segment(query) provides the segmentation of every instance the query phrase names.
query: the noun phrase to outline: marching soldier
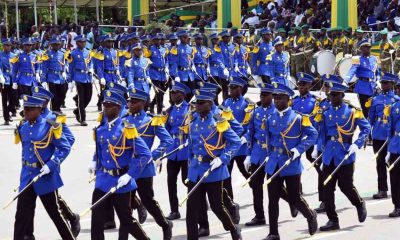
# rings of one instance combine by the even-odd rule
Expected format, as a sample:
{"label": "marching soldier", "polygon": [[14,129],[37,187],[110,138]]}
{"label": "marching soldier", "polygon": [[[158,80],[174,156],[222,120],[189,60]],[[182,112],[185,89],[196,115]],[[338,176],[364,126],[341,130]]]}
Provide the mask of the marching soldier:
{"label": "marching soldier", "polygon": [[231,73],[232,70],[234,70],[234,65],[233,56],[235,52],[235,47],[231,42],[231,37],[232,37],[228,31],[229,30],[224,30],[226,31],[222,31],[219,35],[220,36],[222,40],[220,43],[221,50],[223,57],[225,67],[228,71],[229,75],[228,76],[227,82],[229,83],[229,77],[232,76]]}
{"label": "marching soldier", "polygon": [[[248,226],[266,225],[263,203],[263,186],[265,175],[264,171],[255,172],[258,168],[263,166],[268,155],[268,143],[266,137],[267,134],[266,129],[266,122],[270,115],[276,111],[272,99],[273,101],[272,95],[273,89],[272,85],[263,83],[259,85],[261,93],[260,94],[260,105],[252,111],[251,118],[248,125],[248,129],[246,136],[248,144],[247,151],[247,155],[244,164],[250,175],[251,174],[255,174],[249,183],[253,193],[253,198],[255,217],[244,225]],[[281,192],[281,198],[288,202],[287,192],[284,188]],[[290,206],[292,217],[296,217],[298,213],[297,209],[291,205]]]}
{"label": "marching soldier", "polygon": [[270,83],[271,81],[268,75],[267,57],[271,52],[273,50],[273,46],[271,41],[272,35],[272,34],[271,30],[267,29],[262,29],[261,32],[262,38],[262,42],[258,44],[260,45],[254,47],[253,51],[252,62],[251,67],[252,65],[252,73],[256,75],[256,76],[260,76],[263,82],[266,83]]}
{"label": "marching soldier", "polygon": [[[149,149],[153,149],[153,144],[156,135],[160,140],[160,144],[152,152],[152,160],[156,160],[164,154],[166,150],[173,142],[173,140],[164,126],[164,122],[161,116],[156,116],[152,117],[145,112],[144,109],[146,102],[149,97],[148,93],[132,87],[128,92],[129,100],[129,114],[124,116],[123,119],[136,126],[139,135],[146,143]],[[153,162],[148,160],[139,175],[135,177],[138,188],[138,194],[148,212],[152,215],[156,222],[163,229],[164,240],[170,240],[172,236],[172,222],[166,219],[158,203],[154,198],[153,182],[153,178],[156,174],[156,168]]]}
{"label": "marching soldier", "polygon": [[[100,51],[99,49],[95,55],[94,53],[94,61],[96,61],[96,71],[97,75],[100,80],[100,85],[102,90],[106,88],[105,86],[110,82],[116,83],[120,81],[121,77],[119,69],[119,58],[117,50],[113,48],[114,39],[109,35],[104,37],[103,41],[103,47]],[[103,95],[101,91],[97,106],[102,106]],[[126,86],[126,82],[122,81],[121,84]]]}
{"label": "marching soldier", "polygon": [[[42,99],[44,101],[42,109],[41,117],[61,124],[62,129],[62,133],[67,139],[71,147],[72,147],[75,141],[75,138],[68,126],[66,124],[66,116],[59,113],[50,111],[47,105],[54,96],[51,92],[41,87],[37,86],[32,88],[32,96],[38,98]],[[81,228],[80,223],[80,218],[79,214],[74,213],[69,207],[65,201],[61,196],[56,190],[58,203],[60,207],[61,212],[65,219],[69,221],[73,235],[77,237],[79,233]],[[33,224],[34,215],[32,215],[32,224],[26,228],[26,234],[24,238],[30,239],[34,239],[33,230],[34,232],[34,222]]]}
{"label": "marching soldier", "polygon": [[385,159],[386,163],[390,166],[393,164],[395,164],[393,168],[389,169],[390,177],[391,188],[392,202],[394,206],[394,209],[389,215],[390,218],[400,217],[400,164],[394,162],[399,159],[400,155],[399,142],[400,144],[400,101],[395,102],[390,108],[390,115],[389,119],[390,125],[390,131],[388,147],[387,153]]}
{"label": "marching soldier", "polygon": [[155,34],[152,38],[153,43],[147,51],[145,47],[143,51],[145,57],[150,59],[149,72],[149,76],[153,84],[155,92],[155,96],[150,104],[150,111],[154,113],[154,106],[157,105],[157,114],[161,113],[163,106],[164,92],[167,88],[166,67],[168,64],[166,56],[167,53],[165,48],[161,47],[161,40],[159,34]]}
{"label": "marching soldier", "polygon": [[[196,53],[196,48],[189,46],[190,40],[188,33],[184,30],[178,32],[178,36],[180,40],[180,45],[179,43],[177,47],[178,57],[178,74],[176,79],[175,77],[175,81],[179,82],[180,81],[188,87],[193,91],[195,88],[194,75],[197,70],[193,62],[193,58]],[[191,93],[187,95],[186,100],[188,101],[192,98],[193,94]]]}
{"label": "marching soldier", "polygon": [[369,109],[369,114],[368,119],[370,124],[372,128],[372,143],[373,149],[375,154],[378,154],[376,159],[378,180],[378,190],[377,194],[372,195],[374,199],[378,199],[387,198],[388,185],[387,184],[387,175],[385,158],[387,151],[387,144],[386,140],[390,137],[390,132],[387,131],[389,125],[388,116],[389,112],[384,110],[389,107],[400,99],[393,91],[393,87],[394,83],[397,79],[395,75],[388,73],[382,73],[380,81],[382,92],[370,99],[366,104]]}
{"label": "marching soldier", "polygon": [[379,43],[380,54],[381,70],[382,72],[386,72],[391,73],[392,71],[392,59],[395,48],[393,42],[387,38],[388,34],[388,30],[385,28],[384,30],[380,31],[381,38],[382,38],[380,42]]}
{"label": "marching soldier", "polygon": [[27,38],[22,40],[23,50],[21,53],[9,60],[12,65],[12,74],[13,84],[12,89],[18,89],[18,96],[27,95],[31,95],[31,87],[39,85],[40,79],[38,69],[37,59],[35,54],[31,52],[33,43],[31,38]]}
{"label": "marching soldier", "polygon": [[135,126],[123,121],[120,116],[121,106],[125,104],[125,99],[117,93],[106,89],[104,92],[104,113],[107,119],[106,123],[94,129],[94,133],[96,145],[96,151],[92,161],[89,166],[89,173],[96,173],[96,180],[95,187],[92,198],[92,203],[96,202],[104,196],[114,188],[116,188],[115,193],[106,198],[103,203],[98,205],[92,210],[91,225],[91,239],[104,239],[104,224],[106,219],[107,205],[114,206],[120,221],[119,239],[128,239],[128,233],[137,239],[146,240],[150,239],[143,230],[137,221],[132,217],[130,205],[131,191],[134,193],[137,188],[135,180],[140,174],[145,164],[151,160],[151,153],[143,139],[139,137]]}
{"label": "marching soldier", "polygon": [[91,52],[85,48],[86,39],[83,35],[78,35],[75,39],[77,46],[68,56],[69,66],[69,79],[75,83],[76,85],[78,96],[78,101],[77,108],[73,112],[78,122],[83,126],[87,126],[86,119],[86,109],[92,97],[92,76],[94,72]]}
{"label": "marching soldier", "polygon": [[[190,104],[185,101],[185,96],[192,91],[184,84],[179,82],[174,82],[171,89],[171,99],[173,104],[166,112],[166,122],[165,127],[173,139],[173,143],[168,147],[167,152],[169,153],[188,141],[188,135],[184,131],[184,126],[189,116]],[[169,200],[171,212],[167,218],[169,220],[175,220],[181,218],[178,207],[177,186],[177,179],[179,172],[181,172],[182,182],[186,186],[185,180],[187,179],[188,161],[189,156],[187,147],[185,147],[168,157],[167,168],[167,176]]]}
{"label": "marching soldier", "polygon": [[63,185],[59,172],[59,166],[68,155],[70,151],[71,147],[66,137],[62,132],[62,128],[61,124],[44,118],[40,116],[44,101],[40,98],[24,95],[24,116],[25,120],[17,127],[16,133],[16,142],[22,142],[22,168],[19,191],[23,191],[18,199],[14,228],[14,239],[19,240],[23,240],[26,228],[30,226],[35,209],[36,203],[36,197],[40,198],[46,210],[56,227],[62,239],[75,239],[67,222],[61,214],[57,198],[57,189]]}
{"label": "marching soldier", "polygon": [[2,43],[3,45],[3,51],[0,52],[0,87],[2,98],[2,102],[3,116],[5,123],[3,124],[8,125],[12,120],[10,113],[15,116],[16,112],[15,105],[15,96],[14,92],[12,88],[13,82],[11,76],[11,67],[10,60],[14,54],[11,53],[11,49],[12,43],[10,39],[3,39]]}
{"label": "marching soldier", "polygon": [[[246,156],[247,141],[245,136],[241,136],[247,131],[247,127],[250,119],[250,115],[255,106],[255,104],[246,99],[242,95],[242,91],[247,82],[239,77],[233,77],[229,84],[230,97],[223,102],[222,105],[227,108],[231,110],[234,118],[242,125],[243,129],[240,133],[237,133],[241,139],[241,146],[233,157],[231,161],[228,165],[228,170],[231,177],[234,164],[236,162],[237,166],[243,177],[248,178],[249,175],[244,165],[244,163]],[[230,198],[233,199],[232,179],[229,176],[224,182],[224,187],[227,191]]]}
{"label": "marching soldier", "polygon": [[168,63],[168,70],[166,70],[169,80],[169,81],[173,81],[178,74],[178,53],[177,48],[178,36],[175,34],[171,34],[169,37],[170,47],[169,45],[167,57]]}
{"label": "marching soldier", "polygon": [[66,76],[66,67],[65,65],[67,61],[66,56],[60,49],[60,40],[57,36],[49,40],[51,41],[49,42],[52,49],[45,53],[42,58],[43,59],[42,68],[42,74],[41,78],[42,86],[46,88],[47,83],[49,88],[49,89],[53,96],[51,103],[51,110],[54,111],[61,112],[61,107],[63,103],[66,96],[65,88]]}
{"label": "marching soldier", "polygon": [[150,60],[142,56],[142,47],[140,43],[137,43],[132,46],[132,52],[133,54],[131,59],[127,60],[125,64],[127,69],[127,80],[129,88],[133,87],[141,90],[149,94],[150,94],[150,85],[151,81],[148,75],[147,69],[150,64]]}
{"label": "marching soldier", "polygon": [[[250,48],[247,47],[243,45],[243,36],[239,31],[234,37],[234,41],[235,51],[233,55],[233,59],[234,71],[230,73],[234,77],[239,77],[246,81],[246,84],[247,82],[248,76],[251,75],[251,69],[249,64],[248,59],[250,52]],[[247,84],[243,87],[242,93],[243,95],[247,93],[248,85],[247,87]]]}
{"label": "marching soldier", "polygon": [[[199,205],[207,192],[211,208],[223,224],[225,229],[230,231],[233,240],[238,240],[242,239],[239,226],[234,224],[223,202],[223,180],[229,177],[227,166],[230,162],[232,158],[240,147],[241,143],[240,139],[237,135],[231,128],[227,120],[223,118],[213,116],[211,110],[215,95],[212,93],[201,90],[196,93],[196,114],[190,122],[188,127],[189,137],[189,164],[188,177],[189,181],[188,186],[188,192],[194,191],[188,198],[187,207],[186,223],[187,229],[187,240],[198,240],[198,235]],[[208,175],[204,180],[202,177],[207,171]],[[200,184],[197,188],[193,188],[196,184]],[[203,182],[198,182],[201,177]]]}
{"label": "marching soldier", "polygon": [[[365,202],[359,195],[353,183],[355,151],[363,146],[367,138],[370,131],[370,126],[367,120],[365,119],[361,110],[353,107],[343,101],[344,93],[347,89],[345,85],[333,82],[330,86],[329,98],[332,105],[329,109],[322,113],[320,119],[322,139],[322,145],[324,150],[322,158],[323,166],[322,171],[325,181],[325,185],[323,191],[324,195],[325,209],[329,220],[326,225],[320,227],[320,231],[328,231],[340,229],[338,216],[335,210],[335,188],[337,183],[341,190],[356,208],[358,216],[359,222],[364,222],[367,216],[367,212]],[[353,143],[353,135],[357,127],[361,129],[357,139]]]}
{"label": "marching soldier", "polygon": [[[317,231],[318,225],[316,212],[310,209],[307,203],[300,194],[302,165],[300,159],[301,154],[312,146],[317,139],[318,134],[307,115],[301,115],[297,113],[289,107],[289,98],[295,94],[290,88],[282,84],[277,83],[273,83],[273,94],[276,111],[272,113],[266,122],[266,140],[268,144],[268,153],[269,159],[265,167],[265,171],[269,180],[268,190],[269,202],[268,208],[269,214],[269,224],[270,232],[266,239],[269,240],[279,240],[280,238],[278,230],[279,200],[282,194],[284,181],[285,182],[289,201],[290,204],[295,206],[303,215],[307,219],[309,232],[311,236]],[[285,164],[289,161],[288,165]]]}
{"label": "marching soldier", "polygon": [[196,89],[200,87],[199,82],[204,82],[208,80],[207,71],[207,63],[209,55],[209,51],[207,47],[205,47],[203,42],[204,40],[204,35],[200,33],[193,35],[195,42],[194,51],[195,53],[193,58],[193,62],[195,67],[194,76],[196,84]]}
{"label": "marching soldier", "polygon": [[267,59],[268,73],[272,82],[276,82],[289,86],[290,76],[290,56],[288,52],[284,51],[284,43],[282,37],[278,37],[274,40],[273,44],[274,44],[275,51],[268,55],[266,59]]}
{"label": "marching soldier", "polygon": [[348,85],[353,76],[356,76],[357,78],[355,85],[354,92],[357,93],[364,116],[368,116],[368,108],[365,107],[365,104],[371,96],[373,96],[375,92],[376,84],[377,77],[380,76],[379,61],[375,56],[370,55],[371,44],[370,40],[366,39],[358,42],[358,47],[361,52],[361,56],[352,56],[352,65],[344,80]]}

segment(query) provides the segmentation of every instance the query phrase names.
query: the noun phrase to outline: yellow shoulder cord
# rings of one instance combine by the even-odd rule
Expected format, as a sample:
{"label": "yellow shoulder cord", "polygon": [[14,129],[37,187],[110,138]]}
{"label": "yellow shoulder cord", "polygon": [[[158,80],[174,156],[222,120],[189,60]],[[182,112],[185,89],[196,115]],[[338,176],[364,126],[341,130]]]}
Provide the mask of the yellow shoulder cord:
{"label": "yellow shoulder cord", "polygon": [[[285,138],[291,139],[298,138],[301,136],[301,132],[298,136],[287,136],[287,135],[293,127],[299,116],[300,115],[297,115],[289,126],[286,130],[280,133],[282,140],[283,143],[286,151],[289,155],[290,152],[289,149],[288,150]],[[301,126],[301,122],[300,120],[300,124]]]}
{"label": "yellow shoulder cord", "polygon": [[222,145],[222,139],[223,133],[218,133],[218,140],[216,144],[217,145],[212,145],[207,143],[207,139],[208,140],[214,136],[216,132],[216,130],[214,130],[205,140],[201,135],[201,137],[204,142],[204,146],[208,154],[213,158],[217,157],[211,151],[218,150],[225,148],[226,144],[227,143],[223,143]]}
{"label": "yellow shoulder cord", "polygon": [[32,143],[34,146],[34,152],[38,160],[43,167],[45,164],[40,155],[38,149],[44,149],[48,147],[52,139],[53,134],[53,128],[50,128],[49,132],[46,135],[42,140],[36,141],[32,141]]}
{"label": "yellow shoulder cord", "polygon": [[[184,133],[180,129],[179,127],[179,137],[180,145],[183,144],[183,137]],[[185,115],[183,120],[180,126],[181,127],[185,125],[183,124],[185,124],[190,112],[189,110]]]}
{"label": "yellow shoulder cord", "polygon": [[141,134],[139,130],[138,133],[139,131],[139,136],[148,137],[153,137],[154,135],[145,134],[143,133],[147,132],[148,127],[149,127],[151,122],[153,121],[151,120],[146,123],[142,125],[138,128],[138,130],[143,129],[141,128],[145,127],[144,132],[143,130]]}
{"label": "yellow shoulder cord", "polygon": [[[354,133],[354,128],[353,130],[355,120],[354,115],[354,109],[352,109],[351,114],[346,122],[346,123],[341,126],[340,126],[336,123],[338,134],[338,140],[339,142],[342,146],[344,149],[343,139],[342,134],[347,136],[355,134]],[[347,130],[343,129],[351,120],[351,125],[349,129]]]}
{"label": "yellow shoulder cord", "polygon": [[[108,148],[110,152],[112,158],[116,165],[119,170],[120,168],[117,159],[117,157],[121,157],[125,150],[131,149],[133,147],[127,146],[126,145],[126,140],[125,133],[122,133],[115,146],[108,142]],[[121,140],[122,138],[122,146],[118,148],[118,144]],[[119,152],[116,152],[117,151]]]}

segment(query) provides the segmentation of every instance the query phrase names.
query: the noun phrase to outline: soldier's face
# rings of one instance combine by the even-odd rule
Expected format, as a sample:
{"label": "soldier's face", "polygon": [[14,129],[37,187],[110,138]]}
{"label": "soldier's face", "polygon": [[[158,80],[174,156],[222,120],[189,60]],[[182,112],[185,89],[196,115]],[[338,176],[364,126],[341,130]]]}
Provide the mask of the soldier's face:
{"label": "soldier's face", "polygon": [[59,44],[52,44],[51,46],[52,50],[57,51],[59,50],[60,46]]}
{"label": "soldier's face", "polygon": [[397,95],[400,96],[400,85],[396,85],[395,90]]}
{"label": "soldier's face", "polygon": [[329,98],[333,106],[338,106],[342,103],[344,95],[344,93],[338,92],[330,92],[329,94]]}
{"label": "soldier's face", "polygon": [[190,41],[189,40],[188,36],[181,36],[180,39],[181,43],[186,44]]}
{"label": "soldier's face", "polygon": [[10,52],[12,47],[12,45],[3,45],[3,50],[6,52]]}
{"label": "soldier's face", "polygon": [[274,103],[276,107],[279,111],[281,111],[285,110],[288,106],[289,100],[289,96],[285,94],[273,94]]}
{"label": "soldier's face", "polygon": [[308,93],[309,92],[311,87],[311,83],[301,81],[299,82],[298,83],[298,88],[300,95],[304,95]]}
{"label": "soldier's face", "polygon": [[236,98],[240,97],[240,96],[242,92],[242,87],[235,85],[230,85],[229,87],[229,91],[232,98]]}
{"label": "soldier's face", "polygon": [[171,39],[170,42],[172,46],[176,46],[177,44],[177,40],[175,39]]}
{"label": "soldier's face", "polygon": [[242,44],[243,42],[243,38],[241,37],[237,37],[236,36],[235,41],[237,44]]}
{"label": "soldier's face", "polygon": [[78,41],[77,43],[77,47],[81,49],[83,49],[85,47],[86,43],[86,41]]}
{"label": "soldier's face", "polygon": [[203,45],[203,39],[201,38],[196,38],[195,41],[196,45]]}
{"label": "soldier's face", "polygon": [[104,114],[107,118],[108,119],[115,119],[119,114],[121,107],[121,106],[114,103],[108,102],[104,102],[103,104],[104,110]]}
{"label": "soldier's face", "polygon": [[113,44],[113,42],[111,41],[106,41],[105,43],[105,47],[108,48],[112,48]]}
{"label": "soldier's face", "polygon": [[146,101],[139,99],[135,99],[133,98],[129,100],[129,105],[128,105],[130,113],[137,113],[143,110],[145,105]]}
{"label": "soldier's face", "polygon": [[202,100],[197,100],[196,103],[196,111],[201,115],[207,115],[211,110],[212,105],[212,101]]}
{"label": "soldier's face", "polygon": [[279,44],[275,46],[275,50],[280,53],[283,51],[283,44]]}
{"label": "soldier's face", "polygon": [[360,48],[360,52],[361,51],[363,55],[367,56],[370,55],[370,47],[368,46],[363,46]]}
{"label": "soldier's face", "polygon": [[41,112],[41,107],[24,107],[24,117],[26,121],[33,122],[40,116]]}
{"label": "soldier's face", "polygon": [[222,39],[224,43],[228,43],[230,41],[230,37],[228,36],[223,36]]}
{"label": "soldier's face", "polygon": [[271,39],[271,34],[265,34],[263,35],[262,36],[263,40],[266,41],[270,41]]}
{"label": "soldier's face", "polygon": [[383,92],[387,92],[393,89],[393,83],[389,81],[381,81],[381,87]]}
{"label": "soldier's face", "polygon": [[30,52],[32,48],[32,45],[28,44],[24,44],[23,46],[23,50],[26,52]]}
{"label": "soldier's face", "polygon": [[134,50],[133,48],[133,53],[135,57],[140,57],[142,53],[141,49],[139,48],[135,48]]}
{"label": "soldier's face", "polygon": [[213,45],[218,44],[219,40],[217,38],[213,38],[212,40],[211,38],[211,41]]}
{"label": "soldier's face", "polygon": [[183,101],[185,97],[183,93],[178,91],[171,91],[171,99],[174,104],[179,104]]}
{"label": "soldier's face", "polygon": [[263,92],[260,94],[260,98],[261,106],[264,107],[268,107],[272,102],[273,96],[272,98],[272,93],[269,93]]}

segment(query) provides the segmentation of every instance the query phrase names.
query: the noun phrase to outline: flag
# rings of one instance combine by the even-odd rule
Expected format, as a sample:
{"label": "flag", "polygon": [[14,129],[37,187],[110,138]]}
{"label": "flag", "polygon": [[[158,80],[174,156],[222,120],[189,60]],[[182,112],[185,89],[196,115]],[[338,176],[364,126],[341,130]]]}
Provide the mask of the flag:
{"label": "flag", "polygon": [[341,27],[343,28],[352,27],[352,29],[356,29],[357,27],[358,22],[357,13],[357,0],[332,0],[331,5],[331,28]]}
{"label": "flag", "polygon": [[176,10],[176,11],[160,18],[159,21],[165,21],[169,19],[171,19],[171,15],[174,14],[180,17],[180,19],[186,23],[192,23],[194,19],[195,20],[197,15],[202,15],[211,14],[208,12],[204,12],[188,10]]}
{"label": "flag", "polygon": [[[135,16],[147,13],[149,13],[149,0],[128,0],[128,7],[127,5],[128,13],[128,20],[131,25],[132,25],[133,19],[140,18]],[[141,18],[139,19],[145,20],[147,23],[148,17],[148,15],[143,15],[139,17]]]}
{"label": "flag", "polygon": [[218,0],[217,7],[218,17],[217,15],[218,23],[218,28],[226,28],[228,22],[232,22],[233,26],[233,27],[237,27],[240,28],[241,26],[241,0]]}

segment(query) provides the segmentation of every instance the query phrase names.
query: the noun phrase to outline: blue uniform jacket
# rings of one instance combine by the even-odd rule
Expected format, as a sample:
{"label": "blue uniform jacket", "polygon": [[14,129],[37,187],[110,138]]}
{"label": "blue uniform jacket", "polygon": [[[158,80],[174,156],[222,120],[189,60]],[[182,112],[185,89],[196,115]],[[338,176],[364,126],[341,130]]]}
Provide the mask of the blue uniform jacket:
{"label": "blue uniform jacket", "polygon": [[12,72],[10,61],[14,54],[10,52],[8,53],[1,51],[0,54],[0,75],[2,75],[4,77],[5,81],[5,85],[10,85],[12,84],[11,75],[11,70]]}
{"label": "blue uniform jacket", "polygon": [[128,75],[127,79],[128,81],[128,86],[132,85],[136,88],[144,91],[148,93],[150,92],[150,87],[146,80],[147,76],[148,78],[147,68],[150,63],[149,59],[142,57],[138,58],[134,56],[129,60],[127,60],[126,64]]}
{"label": "blue uniform jacket", "polygon": [[389,137],[388,133],[390,128],[389,121],[389,109],[387,114],[384,114],[385,106],[388,110],[391,105],[399,100],[399,96],[395,95],[393,91],[389,91],[388,93],[381,93],[377,96],[373,97],[371,106],[369,112],[368,120],[372,128],[372,139],[381,140],[385,140]]}
{"label": "blue uniform jacket", "polygon": [[[168,110],[168,115],[167,120],[165,124],[165,127],[173,139],[173,143],[169,146],[166,152],[168,153],[175,149],[182,144],[184,144],[188,139],[188,134],[182,129],[187,121],[189,114],[190,105],[184,100],[179,107],[175,105],[171,106]],[[188,146],[169,156],[167,160],[175,161],[179,161],[188,160]]]}
{"label": "blue uniform jacket", "polygon": [[[265,172],[270,175],[271,175],[279,168],[283,166],[286,161],[290,158],[290,150],[295,147],[301,155],[316,142],[318,135],[316,129],[312,126],[311,122],[307,116],[303,116],[289,108],[283,113],[282,117],[278,111],[271,114],[267,121],[266,128],[267,126],[267,139],[269,155],[269,159],[265,167]],[[290,164],[281,171],[280,176],[289,176],[301,174],[303,167],[299,156],[299,158],[292,160]]]}
{"label": "blue uniform jacket", "polygon": [[208,177],[204,181],[205,183],[221,181],[229,177],[229,174],[227,166],[240,147],[241,143],[239,136],[230,128],[228,123],[225,121],[227,127],[217,131],[217,124],[216,120],[210,112],[203,120],[198,114],[194,116],[189,126],[189,162],[188,177],[191,182],[197,182],[210,167],[210,163],[214,158],[219,157],[223,163],[220,167],[211,172]]}
{"label": "blue uniform jacket", "polygon": [[168,63],[167,60],[166,53],[166,48],[162,47],[158,48],[154,45],[152,45],[148,51],[149,55],[144,56],[150,58],[151,64],[150,63],[149,74],[151,80],[160,81],[166,81],[166,77],[165,68]]}
{"label": "blue uniform jacket", "polygon": [[130,183],[117,190],[116,193],[124,193],[129,192],[137,188],[135,180],[139,177],[141,173],[145,168],[148,162],[152,162],[151,157],[151,153],[143,139],[137,136],[130,136],[126,134],[124,124],[120,117],[116,121],[111,124],[107,123],[102,125],[95,129],[96,152],[95,152],[93,160],[97,162],[96,179],[95,188],[107,193],[112,187],[117,187],[119,176],[113,176],[103,170],[129,169],[126,171],[132,178]]}
{"label": "blue uniform jacket", "polygon": [[66,80],[62,77],[62,73],[66,71],[65,66],[66,62],[67,62],[64,56],[64,52],[60,50],[57,51],[49,50],[48,53],[43,56],[43,61],[41,66],[42,72],[41,78],[41,82],[47,82],[57,84],[64,84]]}
{"label": "blue uniform jacket", "polygon": [[221,42],[220,45],[221,50],[225,67],[229,70],[233,70],[234,65],[233,64],[233,56],[235,52],[235,47],[234,45],[230,43],[226,44],[223,42]]}
{"label": "blue uniform jacket", "polygon": [[[348,152],[348,149],[353,142],[353,135],[357,126],[361,129],[357,139],[354,143],[360,148],[362,147],[370,131],[371,127],[367,120],[364,117],[360,109],[356,109],[345,103],[343,103],[338,107],[331,107],[323,113],[322,118],[320,135],[322,139],[322,145],[324,152],[322,159],[325,165],[329,165],[333,159],[335,166],[336,166],[342,161]],[[343,164],[345,165],[353,163],[355,160],[355,154],[352,154]]]}
{"label": "blue uniform jacket", "polygon": [[233,56],[233,64],[236,68],[236,65],[239,69],[239,73],[234,71],[231,72],[232,76],[237,77],[247,77],[247,68],[249,67],[248,58],[248,54],[249,56],[248,50],[245,46],[236,44],[235,46],[235,50]]}
{"label": "blue uniform jacket", "polygon": [[38,84],[35,77],[36,73],[38,70],[38,66],[37,59],[35,54],[31,52],[32,53],[21,52],[18,56],[14,57],[15,61],[15,62],[12,66],[12,77],[13,81],[20,85],[31,86],[37,86]]}
{"label": "blue uniform jacket", "polygon": [[268,76],[270,76],[272,82],[277,82],[283,84],[287,86],[289,85],[290,73],[290,56],[288,52],[285,51],[281,53],[275,52],[274,52],[268,55],[267,58]]}
{"label": "blue uniform jacket", "polygon": [[210,68],[210,72],[211,76],[225,79],[227,78],[223,73],[223,71],[225,67],[223,56],[221,49],[219,45],[214,45],[210,50],[208,61],[209,66]]}
{"label": "blue uniform jacket", "polygon": [[[155,160],[160,157],[165,153],[168,146],[172,144],[173,140],[164,126],[162,119],[159,117],[152,117],[148,115],[143,111],[135,114],[129,114],[124,117],[129,123],[134,124],[137,128],[140,137],[144,140],[147,145],[149,149],[152,149],[155,137],[157,136],[160,140],[160,144],[151,153],[153,160]],[[156,175],[155,171],[155,167],[153,162],[149,162],[144,169],[138,178],[143,178],[152,177]]]}
{"label": "blue uniform jacket", "polygon": [[194,79],[199,80],[206,81],[208,78],[206,69],[207,67],[207,60],[209,56],[209,50],[204,46],[199,46],[197,45],[194,47],[195,49],[194,53],[195,52],[193,60],[194,64],[196,68],[196,73],[194,73]]}
{"label": "blue uniform jacket", "polygon": [[178,54],[178,75],[181,81],[185,82],[188,81],[193,81],[194,79],[194,74],[191,69],[191,67],[193,63],[193,57],[195,53],[196,49],[187,44],[181,44],[183,43],[179,44],[177,48]]}
{"label": "blue uniform jacket", "polygon": [[271,42],[263,42],[258,46],[257,46],[253,49],[252,64],[252,72],[256,75],[263,75],[268,76],[268,72],[267,57],[271,52],[273,50],[273,46]]}
{"label": "blue uniform jacket", "polygon": [[114,82],[115,84],[119,80],[117,74],[116,76],[117,69],[119,72],[119,59],[117,50],[113,49],[103,48],[102,50],[102,54],[100,54],[101,57],[97,63],[96,70],[97,74],[100,79],[103,78],[105,79],[107,83],[110,82]]}
{"label": "blue uniform jacket", "polygon": [[168,58],[169,69],[169,73],[172,78],[174,78],[177,76],[178,72],[178,53],[177,46],[170,46],[168,52],[167,58]]}
{"label": "blue uniform jacket", "polygon": [[352,65],[350,69],[345,78],[345,81],[348,83],[354,76],[354,75],[358,78],[355,85],[354,92],[360,94],[371,96],[374,94],[376,85],[376,76],[379,76],[380,70],[378,64],[378,59],[374,56],[365,57],[363,56],[356,56],[352,58]]}
{"label": "blue uniform jacket", "polygon": [[92,57],[89,50],[85,49],[81,50],[79,48],[75,48],[70,54],[69,59],[69,72],[70,76],[69,79],[80,83],[89,83],[93,80],[89,73],[89,69],[93,69],[93,66]]}
{"label": "blue uniform jacket", "polygon": [[[50,168],[50,173],[40,178],[37,182],[33,184],[34,190],[37,195],[43,195],[54,191],[64,185],[60,176],[60,170],[59,166],[68,155],[70,151],[71,147],[65,135],[63,134],[56,139],[54,132],[50,136],[50,131],[54,128],[49,124],[45,118],[39,116],[35,123],[31,124],[27,122],[22,123],[18,128],[18,133],[21,139],[22,145],[22,161],[30,165],[23,164],[21,171],[19,191],[20,191],[34,178],[39,175],[42,165],[39,160],[39,159]],[[49,137],[51,137],[49,144],[45,147],[41,149],[37,148],[34,144],[34,142],[47,142]],[[30,164],[37,164],[36,168]],[[40,144],[42,148],[44,144]]]}
{"label": "blue uniform jacket", "polygon": [[397,102],[391,106],[390,115],[390,133],[387,135],[391,136],[390,140],[388,144],[388,152],[396,154],[400,154],[400,105],[400,101]]}

